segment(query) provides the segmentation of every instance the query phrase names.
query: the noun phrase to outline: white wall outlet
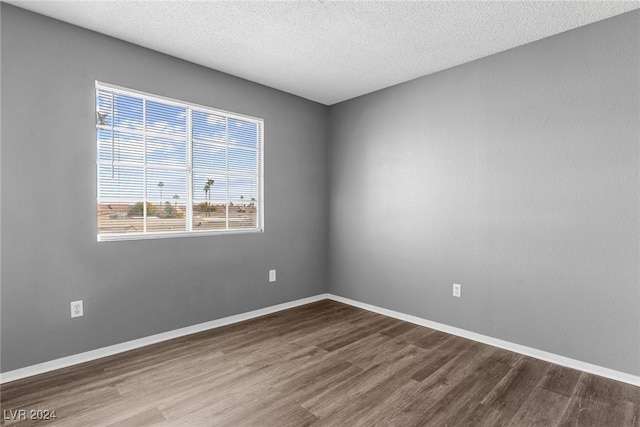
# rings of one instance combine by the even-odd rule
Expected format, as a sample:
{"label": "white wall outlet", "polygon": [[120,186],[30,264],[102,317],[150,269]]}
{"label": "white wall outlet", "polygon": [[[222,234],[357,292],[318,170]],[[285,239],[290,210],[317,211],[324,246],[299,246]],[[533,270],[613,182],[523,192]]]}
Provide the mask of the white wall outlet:
{"label": "white wall outlet", "polygon": [[84,301],[80,300],[79,301],[75,301],[71,302],[70,306],[71,312],[71,316],[72,318],[76,317],[80,317],[83,316],[83,302]]}
{"label": "white wall outlet", "polygon": [[453,296],[456,297],[461,297],[461,284],[455,284],[454,282],[453,287]]}
{"label": "white wall outlet", "polygon": [[276,270],[269,270],[269,282],[276,282]]}

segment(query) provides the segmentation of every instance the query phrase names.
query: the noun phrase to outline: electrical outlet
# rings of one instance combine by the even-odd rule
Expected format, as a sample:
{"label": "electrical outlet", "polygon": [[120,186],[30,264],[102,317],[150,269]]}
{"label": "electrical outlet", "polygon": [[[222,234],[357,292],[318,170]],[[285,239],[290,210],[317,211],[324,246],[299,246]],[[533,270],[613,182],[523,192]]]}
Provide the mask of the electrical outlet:
{"label": "electrical outlet", "polygon": [[276,270],[269,270],[269,282],[276,282]]}
{"label": "electrical outlet", "polygon": [[71,316],[72,318],[76,317],[80,317],[83,316],[83,302],[84,301],[80,300],[79,301],[75,301],[71,302],[70,306],[71,312]]}
{"label": "electrical outlet", "polygon": [[454,282],[453,287],[453,296],[456,297],[461,297],[461,284],[455,284]]}

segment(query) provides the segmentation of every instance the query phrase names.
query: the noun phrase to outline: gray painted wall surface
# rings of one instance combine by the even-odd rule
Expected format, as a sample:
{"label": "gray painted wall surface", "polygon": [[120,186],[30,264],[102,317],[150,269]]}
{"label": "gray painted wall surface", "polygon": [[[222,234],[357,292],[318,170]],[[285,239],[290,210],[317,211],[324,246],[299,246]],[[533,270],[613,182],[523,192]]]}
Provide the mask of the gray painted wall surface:
{"label": "gray painted wall surface", "polygon": [[[326,205],[327,107],[278,91],[2,4],[2,179],[2,300],[1,304],[2,372],[158,333],[326,292]],[[96,243],[94,89],[95,79],[131,88],[265,119],[265,168],[266,230],[263,234],[199,237],[123,242]],[[70,319],[69,302],[84,299],[85,317]],[[278,282],[267,285],[269,267],[278,269]]]}
{"label": "gray painted wall surface", "polygon": [[[640,31],[640,13],[636,11],[336,105],[330,109],[329,190],[330,197],[329,236],[330,292],[353,299],[632,374],[640,375]],[[462,283],[462,299],[452,298],[452,283]]]}

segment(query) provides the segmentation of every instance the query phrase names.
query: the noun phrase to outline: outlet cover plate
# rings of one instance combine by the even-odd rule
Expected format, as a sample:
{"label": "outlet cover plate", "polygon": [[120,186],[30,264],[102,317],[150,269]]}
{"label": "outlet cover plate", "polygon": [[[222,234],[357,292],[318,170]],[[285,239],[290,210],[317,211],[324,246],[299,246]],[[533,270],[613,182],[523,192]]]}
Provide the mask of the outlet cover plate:
{"label": "outlet cover plate", "polygon": [[84,301],[81,300],[77,301],[73,301],[70,303],[71,315],[72,318],[76,317],[80,317],[83,316],[83,302]]}
{"label": "outlet cover plate", "polygon": [[455,284],[454,282],[453,287],[453,296],[456,297],[461,297],[461,285],[459,284]]}

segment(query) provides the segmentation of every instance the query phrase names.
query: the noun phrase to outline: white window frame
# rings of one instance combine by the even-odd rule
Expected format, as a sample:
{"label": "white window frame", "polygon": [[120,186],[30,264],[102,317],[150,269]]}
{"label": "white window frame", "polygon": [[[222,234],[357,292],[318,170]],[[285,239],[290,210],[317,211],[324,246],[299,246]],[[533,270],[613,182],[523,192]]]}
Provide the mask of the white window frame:
{"label": "white window frame", "polygon": [[[147,231],[126,233],[100,234],[96,221],[97,242],[155,239],[182,237],[263,233],[264,229],[264,120],[260,118],[249,116],[189,102],[177,100],[95,80],[94,91],[96,95],[100,89],[121,94],[138,97],[146,101],[151,101],[186,108],[187,112],[186,183],[187,194],[185,222],[187,231],[163,231],[151,232]],[[193,148],[192,121],[191,117],[194,110],[226,117],[255,123],[258,127],[257,151],[258,155],[258,197],[256,211],[256,227],[243,229],[205,230],[193,230]],[[101,203],[100,190],[100,168],[105,162],[99,160],[99,140],[97,130],[109,128],[109,126],[102,127],[94,122],[96,133],[96,219],[97,222],[98,207]],[[227,200],[226,214],[227,226],[229,221],[229,205]],[[145,196],[144,211],[146,217],[146,198]],[[229,173],[227,168],[227,187]],[[143,186],[146,188],[146,178]]]}

